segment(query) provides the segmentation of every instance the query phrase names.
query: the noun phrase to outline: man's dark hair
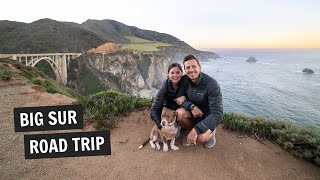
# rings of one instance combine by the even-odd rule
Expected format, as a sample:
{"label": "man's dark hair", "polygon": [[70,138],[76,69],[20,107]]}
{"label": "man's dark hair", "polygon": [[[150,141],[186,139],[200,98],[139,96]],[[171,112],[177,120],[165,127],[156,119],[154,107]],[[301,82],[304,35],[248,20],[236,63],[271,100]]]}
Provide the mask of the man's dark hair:
{"label": "man's dark hair", "polygon": [[198,65],[200,66],[200,64],[197,58],[196,59],[194,55],[189,55],[185,57],[183,61],[183,65],[186,61],[194,59],[196,60]]}
{"label": "man's dark hair", "polygon": [[171,69],[175,67],[178,67],[181,71],[182,73],[183,71],[181,65],[177,63],[173,63],[169,65],[168,70],[168,74],[170,70]]}

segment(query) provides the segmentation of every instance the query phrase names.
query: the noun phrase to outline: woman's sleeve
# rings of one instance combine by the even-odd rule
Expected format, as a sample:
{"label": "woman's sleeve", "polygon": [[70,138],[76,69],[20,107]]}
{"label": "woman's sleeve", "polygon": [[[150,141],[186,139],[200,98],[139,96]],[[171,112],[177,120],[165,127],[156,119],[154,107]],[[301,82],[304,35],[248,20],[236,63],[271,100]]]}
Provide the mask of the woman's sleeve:
{"label": "woman's sleeve", "polygon": [[165,98],[165,96],[167,92],[167,81],[165,81],[160,87],[157,91],[155,96],[153,98],[151,108],[151,117],[154,122],[155,120],[155,122],[159,129],[161,129],[161,112],[163,107],[163,103]]}
{"label": "woman's sleeve", "polygon": [[176,98],[183,96],[187,97],[186,96],[186,79],[182,77],[179,83],[179,87],[176,95]]}

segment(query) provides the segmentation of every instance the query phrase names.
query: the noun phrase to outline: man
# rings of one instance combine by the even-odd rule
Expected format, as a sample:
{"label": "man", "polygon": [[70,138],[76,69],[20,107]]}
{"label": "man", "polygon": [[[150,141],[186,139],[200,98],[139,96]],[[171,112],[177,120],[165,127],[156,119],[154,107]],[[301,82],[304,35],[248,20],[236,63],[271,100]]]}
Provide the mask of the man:
{"label": "man", "polygon": [[182,81],[181,85],[184,86],[187,97],[187,101],[182,97],[176,99],[176,102],[184,108],[177,109],[178,115],[178,122],[184,127],[191,129],[187,136],[182,140],[182,144],[186,146],[193,144],[195,145],[197,142],[202,143],[207,148],[211,148],[215,145],[216,141],[215,136],[216,128],[223,117],[223,111],[222,96],[219,85],[216,80],[206,74],[201,72],[201,66],[198,60],[192,55],[187,55],[184,59],[183,63],[186,74],[182,77]]}

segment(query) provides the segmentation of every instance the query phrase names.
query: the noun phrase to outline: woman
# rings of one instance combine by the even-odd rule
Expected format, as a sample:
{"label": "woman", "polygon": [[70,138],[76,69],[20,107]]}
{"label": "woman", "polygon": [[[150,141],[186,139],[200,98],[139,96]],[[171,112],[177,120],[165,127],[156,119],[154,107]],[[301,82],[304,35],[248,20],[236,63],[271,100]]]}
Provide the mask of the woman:
{"label": "woman", "polygon": [[176,96],[179,91],[179,94],[183,94],[183,92],[185,92],[179,85],[182,75],[182,68],[180,64],[176,63],[173,63],[169,65],[168,70],[168,78],[161,86],[157,91],[152,103],[151,108],[151,117],[155,122],[159,129],[161,129],[161,112],[163,107],[166,107],[173,110],[177,110],[180,106],[175,102]]}

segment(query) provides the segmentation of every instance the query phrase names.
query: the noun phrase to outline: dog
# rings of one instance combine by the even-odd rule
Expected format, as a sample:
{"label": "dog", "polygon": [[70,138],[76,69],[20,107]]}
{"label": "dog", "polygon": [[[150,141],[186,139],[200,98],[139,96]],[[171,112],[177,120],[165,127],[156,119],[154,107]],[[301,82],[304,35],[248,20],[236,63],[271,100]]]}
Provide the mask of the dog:
{"label": "dog", "polygon": [[163,142],[163,151],[166,152],[168,151],[168,142],[170,139],[170,146],[172,150],[179,150],[179,149],[175,144],[175,140],[180,133],[181,128],[178,124],[176,120],[178,115],[176,111],[164,107],[162,110],[161,117],[161,124],[162,128],[161,130],[156,126],[158,125],[154,125],[151,131],[149,139],[148,139],[137,149],[140,149],[149,141],[150,144],[152,149],[155,149],[160,150],[160,145],[159,143]]}

